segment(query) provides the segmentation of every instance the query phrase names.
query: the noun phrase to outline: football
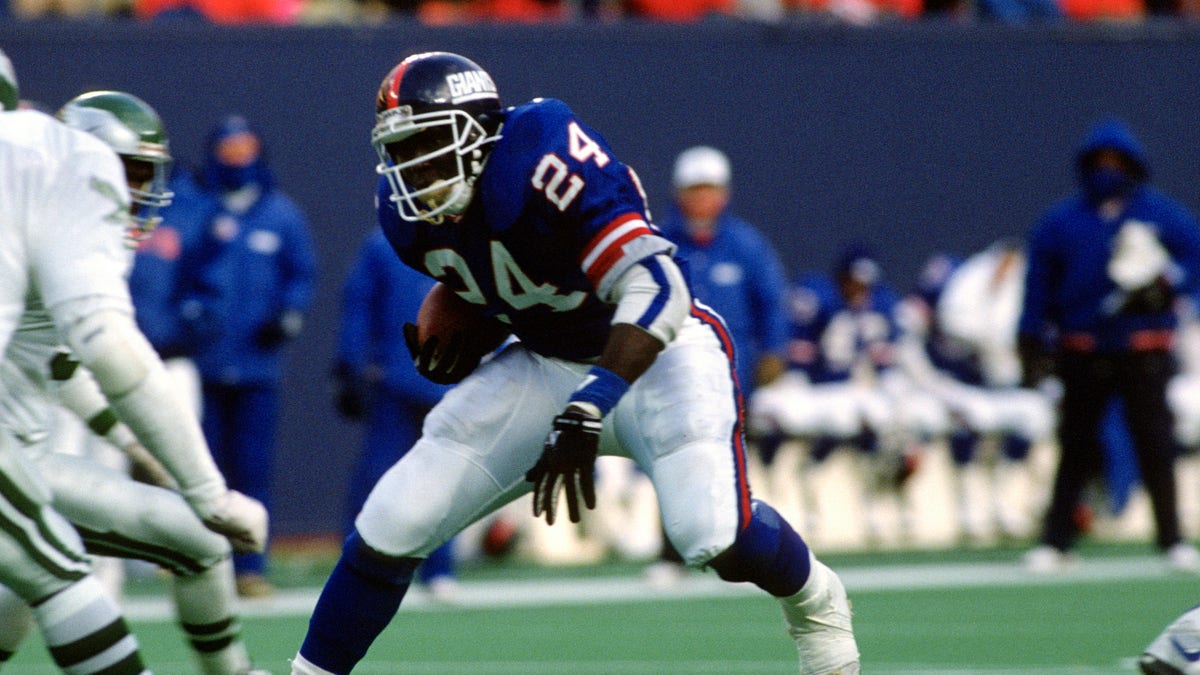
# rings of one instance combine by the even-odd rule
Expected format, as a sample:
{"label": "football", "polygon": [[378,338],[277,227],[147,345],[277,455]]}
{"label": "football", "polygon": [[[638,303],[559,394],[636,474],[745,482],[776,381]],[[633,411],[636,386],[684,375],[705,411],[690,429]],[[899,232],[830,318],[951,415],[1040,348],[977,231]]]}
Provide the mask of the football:
{"label": "football", "polygon": [[481,552],[491,558],[504,558],[513,552],[520,538],[520,533],[518,523],[502,515],[496,517],[487,527],[481,539]]}
{"label": "football", "polygon": [[481,307],[465,301],[447,286],[439,282],[427,293],[419,309],[416,323],[418,339],[422,345],[429,337],[438,336],[439,347],[446,345],[454,334],[461,332],[465,338],[468,353],[482,355],[492,351],[500,345],[510,332],[507,326],[498,320],[484,316]]}

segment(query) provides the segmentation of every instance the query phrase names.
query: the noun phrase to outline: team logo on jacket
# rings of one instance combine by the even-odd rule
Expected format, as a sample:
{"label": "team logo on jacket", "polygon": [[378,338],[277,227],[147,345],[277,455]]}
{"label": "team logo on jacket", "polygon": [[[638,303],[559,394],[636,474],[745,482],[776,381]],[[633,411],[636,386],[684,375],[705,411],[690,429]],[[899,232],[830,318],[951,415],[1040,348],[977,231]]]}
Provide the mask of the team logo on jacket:
{"label": "team logo on jacket", "polygon": [[710,278],[713,283],[719,286],[731,286],[740,283],[744,276],[743,268],[738,264],[730,262],[722,262],[714,265],[710,271]]}
{"label": "team logo on jacket", "polygon": [[282,245],[281,237],[278,233],[267,230],[256,229],[249,233],[247,237],[247,247],[254,252],[265,255],[272,255],[279,251]]}
{"label": "team logo on jacket", "polygon": [[240,226],[236,219],[227,215],[223,215],[214,220],[212,226],[212,234],[219,242],[228,243],[235,239],[240,233]]}

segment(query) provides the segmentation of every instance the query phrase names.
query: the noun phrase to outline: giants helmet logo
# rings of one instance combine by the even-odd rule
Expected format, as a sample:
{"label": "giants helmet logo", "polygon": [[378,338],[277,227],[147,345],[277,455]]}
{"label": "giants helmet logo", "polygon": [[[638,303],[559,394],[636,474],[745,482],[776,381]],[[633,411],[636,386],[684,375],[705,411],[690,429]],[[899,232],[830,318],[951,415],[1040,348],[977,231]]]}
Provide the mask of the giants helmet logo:
{"label": "giants helmet logo", "polygon": [[446,83],[449,89],[452,103],[456,104],[482,98],[492,98],[498,95],[497,89],[493,81],[487,73],[481,70],[473,70],[463,72],[451,73],[446,76]]}

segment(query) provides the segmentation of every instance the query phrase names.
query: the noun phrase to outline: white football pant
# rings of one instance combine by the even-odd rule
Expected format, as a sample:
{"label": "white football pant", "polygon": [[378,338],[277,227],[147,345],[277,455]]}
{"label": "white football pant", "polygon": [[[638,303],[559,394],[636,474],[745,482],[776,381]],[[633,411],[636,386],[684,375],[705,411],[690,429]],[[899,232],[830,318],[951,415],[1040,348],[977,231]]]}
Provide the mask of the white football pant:
{"label": "white football pant", "polygon": [[[425,419],[422,438],[374,487],[355,523],[366,544],[388,555],[423,557],[468,525],[532,489],[524,474],[539,458],[552,423],[591,366],[542,356],[516,343],[480,367],[444,397]],[[701,565],[734,543],[740,507],[750,507],[731,365],[713,328],[692,317],[605,419],[600,453],[627,456],[637,462],[655,486],[666,531],[686,562]]]}

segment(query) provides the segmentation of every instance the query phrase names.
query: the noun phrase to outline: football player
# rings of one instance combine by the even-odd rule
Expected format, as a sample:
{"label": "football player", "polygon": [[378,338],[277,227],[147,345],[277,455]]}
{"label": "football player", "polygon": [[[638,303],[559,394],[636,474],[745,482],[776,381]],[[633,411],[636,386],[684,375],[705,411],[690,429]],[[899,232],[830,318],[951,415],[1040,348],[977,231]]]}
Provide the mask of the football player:
{"label": "football player", "polygon": [[[189,508],[208,527],[240,547],[258,548],[265,538],[266,516],[260,505],[229,491],[207,452],[197,424],[166,381],[162,365],[134,325],[124,276],[129,264],[130,192],[119,157],[101,140],[35,111],[5,112],[0,129],[0,161],[4,183],[0,191],[0,246],[8,253],[0,263],[0,346],[8,351],[46,339],[47,330],[92,372],[112,407],[170,472]],[[77,533],[53,507],[51,492],[9,434],[0,434],[0,470],[6,479],[0,507],[4,531],[17,534],[0,538],[0,581],[29,605],[57,664],[72,673],[144,673],[135,639],[127,631],[118,608],[94,579]],[[42,313],[42,322],[29,322],[32,313]]]}
{"label": "football player", "polygon": [[[859,241],[847,244],[836,260],[832,273],[802,272],[789,289],[786,302],[790,323],[790,337],[787,348],[788,372],[774,382],[757,390],[750,402],[751,430],[764,437],[781,435],[807,444],[806,462],[811,468],[827,459],[836,450],[846,446],[854,450],[855,467],[862,484],[863,508],[869,544],[883,542],[887,515],[898,512],[902,537],[911,534],[911,514],[902,501],[904,481],[915,465],[905,423],[906,414],[891,391],[895,351],[899,330],[894,313],[900,296],[882,277],[882,269],[873,252]],[[819,509],[812,496],[816,490],[813,472],[801,472],[806,511],[815,514]]]}
{"label": "football player", "polygon": [[509,327],[518,340],[482,364],[477,346],[455,336],[431,337],[417,345],[415,325],[408,328],[416,366],[431,379],[460,382],[431,410],[416,445],[381,478],[367,500],[318,601],[292,670],[305,675],[350,672],[397,611],[421,558],[475,520],[532,490],[533,512],[551,524],[559,517],[562,492],[569,520],[578,522],[581,508],[594,508],[593,466],[598,452],[628,456],[638,463],[655,485],[666,532],[689,565],[711,567],[726,581],[751,581],[779,600],[804,673],[857,673],[859,660],[846,594],[838,576],[813,556],[806,543],[771,506],[751,498],[747,479],[740,403],[731,342],[719,316],[694,300],[672,255],[675,247],[652,226],[639,180],[599,135],[560,101],[545,98],[503,109],[494,82],[483,68],[459,55],[437,52],[409,56],[386,75],[378,92],[372,142],[379,155],[378,214],[383,231],[404,263],[452,287],[459,296]]}
{"label": "football player", "polygon": [[[49,400],[40,392],[48,392],[88,422],[90,428],[107,436],[117,447],[129,450],[143,471],[161,472],[160,466],[112,411],[95,381],[62,346],[46,309],[27,306],[0,368],[0,379],[9,395],[0,408],[0,421],[18,440],[51,489],[53,506],[75,526],[89,552],[147,560],[168,569],[173,575],[174,594],[180,621],[203,672],[209,675],[240,675],[250,672],[251,665],[236,616],[230,541],[205,527],[177,492],[163,488],[175,482],[163,473],[155,479],[160,488],[136,483],[128,476],[85,458],[51,451],[46,441]],[[134,206],[130,239],[143,240],[158,223],[158,209],[171,201],[165,178],[171,158],[164,128],[155,110],[137,97],[122,91],[88,92],[69,101],[57,114],[68,126],[82,129],[103,140],[122,159]],[[8,625],[0,636],[0,653],[13,653],[24,635],[19,626],[29,627],[28,611],[14,593],[0,594],[0,611]]]}
{"label": "football player", "polygon": [[1148,646],[1137,662],[1143,675],[1200,675],[1200,605],[1191,608],[1168,625]]}
{"label": "football player", "polygon": [[[16,110],[19,101],[16,77],[7,57],[0,53],[0,167],[0,237],[7,255],[0,259],[0,343],[7,347],[15,332],[36,270],[43,269],[49,274],[37,284],[48,284],[52,300],[83,297],[85,285],[73,273],[72,256],[56,265],[47,260],[57,239],[88,232],[104,254],[114,225],[124,220],[128,210],[120,165],[112,151],[90,135],[70,130],[42,113]],[[48,490],[15,444],[14,437],[0,433],[0,472],[5,488],[0,498],[0,582],[32,606],[34,616],[53,659],[63,669],[72,672],[138,674],[146,672],[134,636],[129,632],[119,607],[91,572],[91,566],[76,532],[51,505]],[[48,229],[55,237],[30,236]],[[67,242],[60,254],[66,256],[73,245]],[[0,400],[9,401],[9,395],[0,389]]]}
{"label": "football player", "polygon": [[[947,425],[941,432],[947,439],[955,476],[961,534],[965,541],[982,541],[997,529],[1002,539],[1018,540],[1030,535],[1027,509],[1012,500],[1013,488],[1022,480],[1031,446],[1052,440],[1054,419],[1053,399],[1039,390],[1019,388],[1020,371],[1015,342],[1024,266],[1023,252],[1011,242],[1003,239],[962,261],[944,254],[933,254],[924,266],[915,292],[905,299],[905,336],[899,359],[917,395],[932,396],[947,414]],[[976,496],[989,495],[988,509],[977,509]]]}

